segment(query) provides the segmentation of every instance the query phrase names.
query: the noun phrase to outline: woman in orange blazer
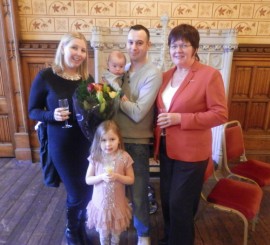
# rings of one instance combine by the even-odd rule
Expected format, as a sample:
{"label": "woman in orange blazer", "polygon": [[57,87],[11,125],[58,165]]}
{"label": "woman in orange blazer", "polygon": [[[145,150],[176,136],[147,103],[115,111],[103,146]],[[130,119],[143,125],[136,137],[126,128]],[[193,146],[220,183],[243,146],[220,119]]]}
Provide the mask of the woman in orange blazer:
{"label": "woman in orange blazer", "polygon": [[157,120],[157,126],[155,130],[155,155],[160,159],[160,186],[161,200],[164,222],[164,238],[158,242],[161,245],[194,245],[194,217],[198,208],[205,170],[209,159],[212,153],[212,133],[211,128],[222,124],[227,121],[227,106],[223,82],[221,75],[215,68],[200,63],[199,58],[197,53],[200,39],[198,31],[192,25],[182,24],[172,29],[168,38],[171,59],[175,66],[163,74],[163,81],[158,95],[156,104],[159,112]]}

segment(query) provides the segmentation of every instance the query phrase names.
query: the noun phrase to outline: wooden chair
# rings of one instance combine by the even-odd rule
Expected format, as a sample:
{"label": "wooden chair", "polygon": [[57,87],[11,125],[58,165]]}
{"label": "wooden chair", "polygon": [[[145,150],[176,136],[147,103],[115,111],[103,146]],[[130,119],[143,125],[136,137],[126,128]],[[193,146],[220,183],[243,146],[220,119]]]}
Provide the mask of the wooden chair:
{"label": "wooden chair", "polygon": [[270,185],[270,163],[266,163],[261,161],[249,159],[246,158],[245,151],[242,129],[241,125],[239,121],[234,120],[224,124],[222,138],[223,142],[222,146],[223,150],[223,157],[224,165],[223,163],[225,174],[231,177],[235,177],[242,176],[251,179],[257,183],[261,187],[265,186]]}
{"label": "wooden chair", "polygon": [[213,161],[210,161],[205,175],[205,181],[210,181],[208,177],[213,176],[215,177],[211,180],[211,185],[214,180],[214,185],[210,191],[206,192],[202,191],[201,196],[207,205],[205,207],[211,207],[218,210],[234,214],[240,217],[244,224],[243,241],[243,245],[247,245],[248,235],[248,231],[249,221],[252,221],[252,230],[254,231],[259,211],[263,193],[261,188],[257,184],[253,182],[244,182],[248,179],[242,179],[241,176],[238,180],[227,178],[218,178],[216,172],[215,174]]}

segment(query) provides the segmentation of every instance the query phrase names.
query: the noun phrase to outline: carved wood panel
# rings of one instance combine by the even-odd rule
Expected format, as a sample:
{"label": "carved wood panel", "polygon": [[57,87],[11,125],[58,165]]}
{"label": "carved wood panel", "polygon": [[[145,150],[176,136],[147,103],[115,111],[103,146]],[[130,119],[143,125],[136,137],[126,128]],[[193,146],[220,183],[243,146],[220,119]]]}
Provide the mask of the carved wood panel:
{"label": "carved wood panel", "polygon": [[[0,156],[13,156],[12,149],[12,147],[10,150],[11,137],[8,115],[8,107],[4,89],[4,80],[5,76],[3,76],[3,73],[4,69],[1,65],[2,60],[0,57],[0,153],[1,151]],[[8,148],[7,144],[9,144],[10,145]]]}
{"label": "carved wood panel", "polygon": [[[53,59],[50,54],[45,57],[39,58],[41,57],[32,57],[22,58],[22,71],[24,80],[24,84],[23,85],[25,93],[23,94],[25,95],[26,107],[28,104],[29,96],[31,85],[32,82],[38,72],[43,69],[51,65],[51,63]],[[39,160],[39,144],[36,133],[34,127],[36,123],[35,121],[28,119],[28,123],[30,142],[31,151],[33,162],[35,162]]]}
{"label": "carved wood panel", "polygon": [[[248,155],[265,161],[270,162],[270,49],[265,47],[260,49],[255,47],[242,49],[240,47],[239,51],[235,53],[232,66],[229,97],[229,120],[237,119],[241,122],[244,132],[246,150]],[[262,52],[258,52],[259,49]]]}
{"label": "carved wood panel", "polygon": [[[12,136],[14,132],[11,121],[12,116],[11,116],[13,112],[10,108],[10,104],[9,100],[10,96],[9,92],[10,90],[10,80],[8,74],[8,56],[6,47],[5,42],[5,33],[4,31],[2,15],[1,14],[0,21],[0,49],[0,157],[14,157],[14,145]],[[0,7],[0,11],[2,11],[1,9]]]}

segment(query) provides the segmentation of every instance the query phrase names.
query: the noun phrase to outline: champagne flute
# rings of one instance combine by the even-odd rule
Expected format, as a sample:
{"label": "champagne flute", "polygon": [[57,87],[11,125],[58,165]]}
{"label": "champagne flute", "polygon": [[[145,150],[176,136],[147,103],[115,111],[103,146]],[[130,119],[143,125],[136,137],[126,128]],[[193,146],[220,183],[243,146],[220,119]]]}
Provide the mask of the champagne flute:
{"label": "champagne flute", "polygon": [[114,168],[115,162],[112,157],[113,156],[108,155],[104,155],[103,157],[104,161],[104,170],[107,174],[111,174],[113,172]]}
{"label": "champagne flute", "polygon": [[104,169],[106,173],[111,174],[114,170],[114,162],[109,162],[105,164]]}
{"label": "champagne flute", "polygon": [[[159,114],[166,113],[167,112],[166,108],[160,108],[159,110]],[[161,132],[161,136],[166,136],[166,129],[164,128],[162,128]]]}
{"label": "champagne flute", "polygon": [[[65,112],[66,111],[69,111],[69,107],[68,100],[67,98],[63,99],[59,99],[58,101],[59,107],[63,108]],[[68,120],[65,120],[65,125],[61,127],[64,128],[70,128],[73,126],[69,124],[68,125]]]}

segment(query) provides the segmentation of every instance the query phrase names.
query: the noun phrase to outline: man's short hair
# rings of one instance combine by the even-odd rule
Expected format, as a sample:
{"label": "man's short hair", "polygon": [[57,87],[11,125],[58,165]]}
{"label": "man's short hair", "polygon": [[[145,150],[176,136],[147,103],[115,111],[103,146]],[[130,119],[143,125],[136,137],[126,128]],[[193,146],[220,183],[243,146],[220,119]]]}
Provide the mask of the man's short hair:
{"label": "man's short hair", "polygon": [[146,34],[149,42],[150,38],[150,33],[148,29],[144,26],[139,24],[136,25],[134,25],[130,27],[129,31],[132,30],[136,30],[137,31],[141,30],[145,31]]}

